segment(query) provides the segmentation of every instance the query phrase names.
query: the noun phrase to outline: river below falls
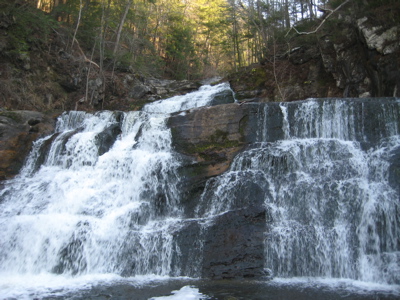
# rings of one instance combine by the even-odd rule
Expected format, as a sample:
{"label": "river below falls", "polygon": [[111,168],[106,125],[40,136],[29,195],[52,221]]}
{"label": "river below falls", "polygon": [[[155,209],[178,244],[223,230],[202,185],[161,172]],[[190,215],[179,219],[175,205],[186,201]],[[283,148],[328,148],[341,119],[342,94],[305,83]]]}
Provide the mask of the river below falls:
{"label": "river below falls", "polygon": [[0,277],[0,299],[4,300],[25,299],[94,299],[98,300],[103,299],[158,300],[194,300],[207,299],[230,300],[304,300],[308,299],[331,300],[342,299],[355,300],[400,299],[400,286],[379,284],[345,279],[304,278],[275,278],[271,280],[209,280],[186,278],[174,278],[159,276],[142,276],[123,278],[116,275],[96,275],[73,277],[69,277],[42,274],[33,276],[26,276],[26,278]]}
{"label": "river below falls", "polygon": [[0,288],[0,299],[97,299],[164,300],[194,300],[207,299],[230,300],[301,300],[316,299],[321,300],[354,299],[364,300],[371,299],[400,299],[400,286],[378,284],[345,279],[301,278],[275,278],[271,280],[210,280],[186,278],[173,278],[158,276],[140,276],[128,278],[123,278],[116,275],[95,275],[65,278],[67,277],[41,274],[18,279],[10,277],[1,279]]}

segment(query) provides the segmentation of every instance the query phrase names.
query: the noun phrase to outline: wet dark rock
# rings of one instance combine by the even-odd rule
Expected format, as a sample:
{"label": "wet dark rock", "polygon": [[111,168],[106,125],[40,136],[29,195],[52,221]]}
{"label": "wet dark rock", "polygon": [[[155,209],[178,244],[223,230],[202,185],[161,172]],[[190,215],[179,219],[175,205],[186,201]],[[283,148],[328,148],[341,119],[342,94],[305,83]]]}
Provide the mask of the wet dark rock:
{"label": "wet dark rock", "polygon": [[172,258],[173,262],[178,261],[181,263],[177,264],[172,262],[172,266],[181,266],[181,268],[177,268],[173,269],[171,275],[176,276],[188,276],[195,277],[199,275],[198,272],[201,266],[202,260],[202,225],[196,220],[185,220],[183,226],[178,230],[174,234],[174,239],[179,247],[179,248],[183,250],[178,253],[174,253]]}
{"label": "wet dark rock", "polygon": [[220,105],[205,108],[195,109],[182,113],[176,114],[169,119],[168,124],[170,126],[173,138],[173,145],[178,152],[185,155],[187,159],[180,171],[182,178],[186,178],[181,182],[183,190],[193,197],[197,197],[204,187],[206,180],[211,177],[218,175],[226,171],[229,167],[233,158],[250,142],[256,138],[251,129],[254,124],[255,118],[249,116],[252,114],[257,114],[257,107],[245,104],[243,106],[233,102],[232,104]]}
{"label": "wet dark rock", "polygon": [[264,235],[266,223],[265,216],[265,210],[261,207],[249,207],[249,208],[230,211],[214,218],[213,224],[208,228],[204,243],[204,254],[202,269],[202,277],[214,279],[253,278],[258,278],[264,276]]}
{"label": "wet dark rock", "polygon": [[54,119],[39,112],[27,111],[0,111],[0,180],[8,179],[17,175],[32,147],[32,144],[37,138],[45,136],[51,133],[54,129],[55,123]]}
{"label": "wet dark rock", "polygon": [[213,106],[222,104],[226,104],[235,102],[234,96],[232,91],[230,90],[225,90],[215,95],[212,101],[211,100],[210,106]]}
{"label": "wet dark rock", "polygon": [[121,128],[119,123],[115,123],[106,128],[105,130],[98,134],[97,133],[96,139],[96,143],[98,148],[98,152],[99,156],[104,154],[104,153],[108,152],[115,142],[117,138],[121,133]]}

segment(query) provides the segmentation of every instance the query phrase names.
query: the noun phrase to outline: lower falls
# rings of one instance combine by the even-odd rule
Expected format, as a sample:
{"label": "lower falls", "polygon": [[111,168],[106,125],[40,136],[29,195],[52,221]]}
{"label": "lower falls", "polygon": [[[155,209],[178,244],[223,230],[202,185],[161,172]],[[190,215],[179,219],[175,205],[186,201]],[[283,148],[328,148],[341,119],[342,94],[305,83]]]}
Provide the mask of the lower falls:
{"label": "lower falls", "polygon": [[126,278],[149,276],[221,279],[234,278],[269,280],[277,278],[313,278],[346,279],[388,285],[399,291],[400,279],[400,100],[395,98],[372,99],[316,99],[287,103],[247,103],[241,106],[250,108],[251,141],[235,156],[228,170],[217,176],[210,177],[196,195],[186,190],[181,170],[188,158],[176,151],[172,132],[167,124],[171,114],[182,112],[182,117],[210,105],[216,96],[230,90],[227,84],[204,86],[199,91],[146,105],[141,112],[117,112],[103,111],[94,114],[76,111],[66,112],[58,118],[55,133],[36,142],[19,176],[6,182],[0,193],[0,279],[0,294],[18,298],[18,293],[11,290],[15,280],[46,274],[64,278],[84,278],[100,274],[112,274]]}

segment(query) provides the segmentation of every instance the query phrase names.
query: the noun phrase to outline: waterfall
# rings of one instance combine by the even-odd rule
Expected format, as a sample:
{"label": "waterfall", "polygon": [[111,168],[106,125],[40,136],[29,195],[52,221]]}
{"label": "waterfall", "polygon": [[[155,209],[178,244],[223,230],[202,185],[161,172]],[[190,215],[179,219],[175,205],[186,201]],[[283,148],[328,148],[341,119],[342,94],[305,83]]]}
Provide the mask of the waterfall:
{"label": "waterfall", "polygon": [[[208,182],[196,210],[198,216],[215,216],[237,208],[264,204],[267,214],[264,248],[264,266],[277,277],[309,276],[333,278],[349,278],[371,282],[400,283],[400,217],[399,184],[390,172],[400,148],[399,126],[400,122],[400,100],[362,100],[324,99],[279,104],[281,122],[276,122],[276,110],[272,109],[275,104],[266,104],[258,110],[257,141],[236,157],[229,171]],[[271,129],[279,131],[282,138],[277,138]],[[274,124],[268,124],[274,110]],[[276,123],[280,123],[280,128],[276,130]]]}
{"label": "waterfall", "polygon": [[[231,92],[228,84],[213,86],[205,86],[196,92],[148,104],[139,112],[65,112],[58,118],[55,133],[35,142],[25,165],[17,177],[4,183],[0,196],[0,277],[6,284],[0,287],[0,292],[13,284],[14,278],[23,285],[26,278],[44,276],[49,283],[55,275],[65,279],[86,278],[101,275],[129,277],[148,276],[177,277],[181,276],[200,277],[204,274],[204,264],[213,265],[213,247],[224,245],[225,241],[212,242],[217,238],[234,237],[238,227],[250,231],[262,228],[261,235],[241,236],[243,242],[259,239],[260,249],[236,265],[251,270],[259,268],[258,261],[249,266],[260,250],[260,261],[268,279],[298,277],[341,278],[386,284],[400,284],[400,186],[399,182],[400,136],[400,101],[396,99],[313,99],[288,103],[251,103],[236,107],[256,107],[247,119],[254,127],[254,139],[234,159],[228,171],[207,180],[196,196],[185,193],[181,170],[189,160],[174,150],[171,131],[166,124],[171,114],[187,115],[195,108],[214,104],[215,98],[222,93]],[[222,268],[230,262],[220,253],[215,253]],[[248,243],[242,249],[259,245]],[[261,218],[263,226],[254,225]],[[251,224],[244,224],[248,217]]]}
{"label": "waterfall", "polygon": [[176,170],[180,164],[178,157],[171,149],[171,134],[165,123],[169,112],[205,105],[213,99],[213,95],[230,88],[226,83],[214,87],[206,86],[188,96],[179,96],[147,105],[142,112],[101,112],[93,114],[72,111],[59,116],[55,133],[36,142],[24,168],[17,178],[7,183],[0,195],[1,202],[0,221],[0,272],[14,274],[38,274],[44,272],[72,275],[103,273],[113,273],[130,276],[143,274],[199,276],[197,271],[183,275],[180,269],[180,248],[174,236],[182,226],[182,211],[179,203],[180,195],[177,189],[178,178]]}

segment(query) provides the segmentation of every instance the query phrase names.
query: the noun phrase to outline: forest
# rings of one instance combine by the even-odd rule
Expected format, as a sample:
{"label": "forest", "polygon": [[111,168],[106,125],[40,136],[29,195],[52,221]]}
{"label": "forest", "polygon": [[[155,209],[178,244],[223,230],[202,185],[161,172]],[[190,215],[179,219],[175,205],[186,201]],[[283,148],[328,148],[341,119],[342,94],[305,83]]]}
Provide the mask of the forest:
{"label": "forest", "polygon": [[[129,69],[146,76],[156,75],[174,79],[195,79],[209,77],[237,70],[243,66],[261,62],[270,54],[274,52],[277,41],[282,43],[282,39],[298,34],[298,30],[315,30],[337,7],[364,1],[338,0],[160,0],[28,0],[7,1],[1,0],[0,4],[5,18],[19,19],[20,30],[14,33],[16,51],[24,51],[28,44],[40,39],[45,40],[55,33],[67,33],[68,39],[67,52],[77,49],[102,70]],[[369,1],[370,5],[379,5],[390,0]],[[38,14],[38,9],[44,13]]]}
{"label": "forest", "polygon": [[[394,96],[398,89],[398,26],[400,19],[400,1],[394,0],[126,0],[0,0],[0,104],[3,109],[55,110],[80,109],[108,109],[131,110],[140,109],[146,102],[197,89],[196,84],[182,89],[159,87],[146,81],[151,79],[200,81],[207,78],[222,77],[229,81],[239,100],[256,97],[262,101],[291,101],[312,97],[355,96]],[[359,20],[369,20],[363,24],[360,28]],[[383,50],[376,47],[379,43],[387,50]],[[380,40],[375,46],[374,38]]]}

